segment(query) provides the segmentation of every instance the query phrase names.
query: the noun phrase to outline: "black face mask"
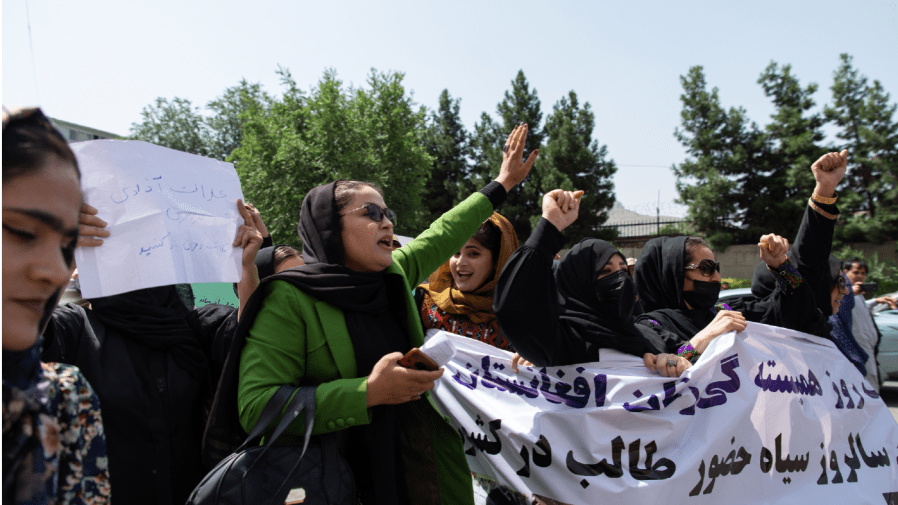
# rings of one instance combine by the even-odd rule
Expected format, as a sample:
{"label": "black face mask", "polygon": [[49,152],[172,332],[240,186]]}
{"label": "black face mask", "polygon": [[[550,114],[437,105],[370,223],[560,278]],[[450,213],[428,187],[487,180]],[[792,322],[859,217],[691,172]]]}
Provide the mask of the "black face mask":
{"label": "black face mask", "polygon": [[694,291],[683,291],[683,299],[694,309],[710,309],[716,304],[719,297],[721,283],[717,282],[710,282],[693,280],[694,287]]}
{"label": "black face mask", "polygon": [[595,283],[596,292],[599,302],[597,306],[598,311],[609,318],[622,322],[627,321],[631,318],[636,302],[635,285],[627,270],[619,270],[614,273],[598,279]]}

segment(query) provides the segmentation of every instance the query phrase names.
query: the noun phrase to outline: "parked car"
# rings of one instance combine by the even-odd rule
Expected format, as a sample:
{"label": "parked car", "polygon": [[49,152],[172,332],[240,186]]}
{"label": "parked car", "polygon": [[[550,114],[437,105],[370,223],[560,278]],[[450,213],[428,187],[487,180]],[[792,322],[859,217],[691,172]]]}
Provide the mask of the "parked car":
{"label": "parked car", "polygon": [[747,295],[751,294],[751,288],[733,288],[735,289],[722,290],[719,294],[719,300],[727,297],[734,296],[740,296]]}

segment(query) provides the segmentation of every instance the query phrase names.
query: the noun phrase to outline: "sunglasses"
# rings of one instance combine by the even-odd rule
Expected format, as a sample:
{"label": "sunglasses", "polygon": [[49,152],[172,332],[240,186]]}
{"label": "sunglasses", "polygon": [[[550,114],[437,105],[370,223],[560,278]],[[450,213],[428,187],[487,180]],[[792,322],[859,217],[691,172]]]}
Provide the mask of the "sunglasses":
{"label": "sunglasses", "polygon": [[376,222],[381,222],[385,216],[395,226],[397,223],[397,214],[392,210],[387,208],[383,208],[373,203],[351,210],[345,214],[348,214],[360,210],[365,209],[369,218]]}
{"label": "sunglasses", "polygon": [[839,287],[837,288],[841,291],[847,288],[847,283],[846,279],[844,275],[839,275],[836,281],[835,280],[835,285]]}
{"label": "sunglasses", "polygon": [[705,259],[700,261],[698,265],[693,263],[685,267],[685,270],[699,270],[702,276],[709,277],[713,276],[714,272],[720,272],[720,262],[716,262],[709,259]]}

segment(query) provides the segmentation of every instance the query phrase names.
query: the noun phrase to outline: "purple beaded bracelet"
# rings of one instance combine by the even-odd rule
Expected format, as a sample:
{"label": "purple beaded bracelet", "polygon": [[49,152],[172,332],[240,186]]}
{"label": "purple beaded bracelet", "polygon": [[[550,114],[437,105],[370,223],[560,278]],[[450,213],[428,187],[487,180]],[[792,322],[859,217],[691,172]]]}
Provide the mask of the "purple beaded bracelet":
{"label": "purple beaded bracelet", "polygon": [[687,359],[690,359],[698,354],[697,352],[691,344],[687,342],[687,343],[682,346],[678,349],[678,355]]}

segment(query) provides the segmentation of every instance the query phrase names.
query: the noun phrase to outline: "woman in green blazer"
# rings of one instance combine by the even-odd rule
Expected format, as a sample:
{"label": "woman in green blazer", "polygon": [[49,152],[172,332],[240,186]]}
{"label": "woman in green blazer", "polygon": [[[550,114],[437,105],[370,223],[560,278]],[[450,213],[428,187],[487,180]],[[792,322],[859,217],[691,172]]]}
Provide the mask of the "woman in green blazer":
{"label": "woman in green blazer", "polygon": [[[505,198],[507,191],[526,177],[538,153],[534,151],[524,163],[521,158],[528,125],[520,125],[509,136],[499,177],[440,218],[406,247],[391,251],[395,214],[386,208],[381,191],[373,185],[352,181],[339,181],[313,189],[304,199],[299,227],[306,265],[286,271],[289,279],[277,280],[262,285],[265,298],[254,319],[241,355],[237,404],[241,424],[248,432],[255,424],[268,400],[281,385],[317,386],[314,434],[338,432],[341,451],[352,467],[362,504],[473,503],[471,479],[460,436],[437,410],[428,392],[442,373],[407,369],[396,364],[406,351],[423,344],[423,333],[411,293],[414,288],[463,246]],[[303,420],[297,419],[287,432],[298,436],[303,432]]]}

